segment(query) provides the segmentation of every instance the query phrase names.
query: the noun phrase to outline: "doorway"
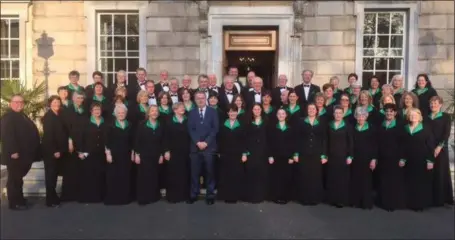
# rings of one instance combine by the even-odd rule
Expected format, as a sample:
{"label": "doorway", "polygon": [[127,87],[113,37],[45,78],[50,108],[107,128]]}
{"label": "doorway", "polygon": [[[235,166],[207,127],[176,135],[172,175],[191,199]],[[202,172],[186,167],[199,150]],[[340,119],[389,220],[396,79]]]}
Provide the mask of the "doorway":
{"label": "doorway", "polygon": [[246,86],[248,86],[247,79],[247,75],[249,71],[254,71],[256,75],[263,79],[264,87],[270,89],[276,85],[278,69],[277,36],[278,30],[278,26],[251,26],[247,27],[241,26],[225,26],[224,29],[223,74],[227,74],[230,66],[234,66],[238,68],[239,72],[239,80]]}

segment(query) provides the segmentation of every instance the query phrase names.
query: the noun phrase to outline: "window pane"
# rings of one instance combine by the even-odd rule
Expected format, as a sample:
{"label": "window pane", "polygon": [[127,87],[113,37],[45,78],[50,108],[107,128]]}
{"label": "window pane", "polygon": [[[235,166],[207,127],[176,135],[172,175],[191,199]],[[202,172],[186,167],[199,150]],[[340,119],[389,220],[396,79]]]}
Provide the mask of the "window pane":
{"label": "window pane", "polygon": [[369,86],[369,81],[373,75],[373,72],[363,72],[362,75],[362,85],[364,88],[368,88]]}
{"label": "window pane", "polygon": [[128,37],[128,43],[127,47],[128,51],[131,50],[137,50],[135,51],[139,50],[139,37]]}
{"label": "window pane", "polygon": [[402,56],[402,51],[403,53],[402,49],[391,49],[390,54],[390,56]]}
{"label": "window pane", "polygon": [[363,70],[373,70],[374,59],[372,58],[364,58],[363,61]]}
{"label": "window pane", "polygon": [[19,79],[20,77],[20,66],[19,61],[15,60],[17,61],[12,61],[11,64],[12,70],[12,74],[11,78],[15,79]]}
{"label": "window pane", "polygon": [[385,34],[389,33],[390,21],[390,14],[388,13],[379,13],[378,16],[378,26],[377,33],[381,34]]}
{"label": "window pane", "polygon": [[8,20],[6,19],[1,19],[0,28],[0,33],[1,31],[0,36],[2,38],[8,38],[9,36]]}
{"label": "window pane", "polygon": [[392,70],[401,70],[402,60],[401,58],[389,58],[389,69]]}
{"label": "window pane", "polygon": [[128,50],[128,56],[133,57],[139,57],[139,51],[132,51]]}
{"label": "window pane", "polygon": [[100,56],[103,57],[107,57],[112,56],[112,51],[100,51]]}
{"label": "window pane", "polygon": [[375,51],[375,56],[388,56],[388,49],[386,48],[377,48]]}
{"label": "window pane", "polygon": [[378,36],[378,47],[381,48],[388,48],[389,46],[389,37],[391,36]]}
{"label": "window pane", "polygon": [[364,49],[363,54],[365,56],[374,56],[374,49]]}
{"label": "window pane", "polygon": [[367,34],[374,34],[375,32],[376,18],[376,14],[374,13],[367,13],[365,14],[364,23],[364,33]]}
{"label": "window pane", "polygon": [[138,15],[127,15],[127,33],[131,35],[139,35],[139,22]]}
{"label": "window pane", "polygon": [[123,35],[126,33],[126,27],[125,20],[126,16],[124,15],[114,15],[114,34],[118,34]]}
{"label": "window pane", "polygon": [[112,17],[111,15],[107,15],[104,14],[100,15],[100,20],[99,33],[102,35],[111,35],[112,33]]}
{"label": "window pane", "polygon": [[12,40],[10,41],[11,45],[10,56],[12,58],[19,58],[19,40]]}
{"label": "window pane", "polygon": [[404,30],[403,28],[404,26],[403,22],[404,18],[404,14],[402,13],[394,13],[392,16],[392,26],[391,33],[394,34],[403,34]]}
{"label": "window pane", "polygon": [[114,50],[126,50],[125,41],[126,40],[125,37],[114,37]]}
{"label": "window pane", "polygon": [[19,38],[19,20],[17,19],[11,19],[10,22],[10,35],[11,33],[10,37],[13,38]]}
{"label": "window pane", "polygon": [[366,48],[374,48],[375,46],[375,36],[364,36],[363,39],[363,47]]}
{"label": "window pane", "polygon": [[380,82],[380,86],[381,86],[387,82],[387,72],[376,72],[375,76],[377,76]]}
{"label": "window pane", "polygon": [[9,57],[8,44],[8,40],[1,40],[0,43],[0,54],[2,58],[7,58]]}
{"label": "window pane", "polygon": [[112,37],[100,37],[100,42],[99,44],[100,50],[111,50],[112,48]]}
{"label": "window pane", "polygon": [[121,58],[126,57],[126,51],[120,51],[118,50],[114,52],[114,57],[123,57]]}
{"label": "window pane", "polygon": [[128,60],[128,71],[135,71],[139,66],[139,59],[135,58],[131,58],[129,59]]}
{"label": "window pane", "polygon": [[121,70],[125,70],[126,68],[126,59],[124,58],[116,58],[114,62],[115,64],[115,72]]}
{"label": "window pane", "polygon": [[100,67],[101,71],[105,72],[114,71],[113,60],[112,58],[102,58],[101,61],[101,65]]}
{"label": "window pane", "polygon": [[10,61],[6,61],[2,60],[0,64],[0,77],[3,79],[9,79],[10,77]]}
{"label": "window pane", "polygon": [[403,46],[403,36],[391,36],[391,48],[402,48]]}
{"label": "window pane", "polygon": [[387,70],[388,65],[387,64],[387,59],[385,58],[376,58],[375,61],[375,69],[378,70]]}

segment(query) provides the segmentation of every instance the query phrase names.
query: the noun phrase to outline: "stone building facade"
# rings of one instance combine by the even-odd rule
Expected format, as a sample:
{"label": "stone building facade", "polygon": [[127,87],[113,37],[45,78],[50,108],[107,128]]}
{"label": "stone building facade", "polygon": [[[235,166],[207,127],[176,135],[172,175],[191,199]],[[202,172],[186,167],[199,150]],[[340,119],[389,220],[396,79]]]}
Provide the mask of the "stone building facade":
{"label": "stone building facade", "polygon": [[[74,69],[81,72],[81,83],[85,85],[91,83],[91,72],[101,69],[110,79],[120,66],[130,73],[130,79],[137,66],[146,67],[150,79],[157,79],[160,69],[168,70],[170,76],[181,79],[184,74],[192,75],[194,84],[198,73],[215,73],[219,80],[223,74],[222,57],[223,53],[222,34],[223,25],[243,26],[270,25],[278,26],[279,50],[277,63],[278,73],[287,75],[291,85],[299,84],[301,69],[311,69],[315,72],[314,81],[318,84],[324,83],[333,75],[338,75],[342,80],[342,85],[346,85],[346,76],[354,71],[365,79],[372,74],[379,74],[387,81],[393,73],[405,74],[407,87],[411,87],[418,72],[426,72],[430,74],[436,88],[454,87],[454,4],[450,1],[246,1],[28,1],[2,0],[1,16],[2,20],[2,78],[18,78],[30,85],[36,80],[48,82],[49,93],[53,93],[59,86],[67,83],[67,73]],[[123,19],[127,26],[118,27],[117,19]]]}

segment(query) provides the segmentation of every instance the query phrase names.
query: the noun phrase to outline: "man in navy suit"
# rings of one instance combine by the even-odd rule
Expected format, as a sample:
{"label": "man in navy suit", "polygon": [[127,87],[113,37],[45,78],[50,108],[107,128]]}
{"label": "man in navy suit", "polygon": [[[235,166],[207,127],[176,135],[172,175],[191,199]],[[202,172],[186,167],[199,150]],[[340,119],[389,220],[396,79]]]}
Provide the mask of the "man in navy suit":
{"label": "man in navy suit", "polygon": [[202,168],[205,165],[206,180],[206,203],[210,205],[214,204],[215,195],[214,192],[215,188],[214,169],[214,156],[217,147],[216,136],[218,132],[219,126],[218,114],[216,110],[206,105],[207,99],[206,92],[199,91],[195,93],[194,97],[197,107],[190,111],[188,118],[188,130],[191,138],[190,153],[191,182],[190,199],[187,203],[191,204],[195,202],[200,192],[200,179]]}

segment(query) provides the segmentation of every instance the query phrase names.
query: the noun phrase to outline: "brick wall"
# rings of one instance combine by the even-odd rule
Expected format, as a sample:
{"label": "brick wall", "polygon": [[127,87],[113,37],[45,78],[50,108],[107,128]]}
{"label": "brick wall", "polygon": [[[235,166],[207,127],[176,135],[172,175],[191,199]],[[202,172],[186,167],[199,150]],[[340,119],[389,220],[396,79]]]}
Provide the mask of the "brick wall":
{"label": "brick wall", "polygon": [[[49,61],[49,67],[51,71],[48,81],[49,94],[55,94],[58,87],[68,83],[68,72],[75,69],[81,73],[81,77],[80,84],[86,85],[86,41],[87,41],[85,28],[84,5],[83,1],[37,1],[32,4],[33,10],[33,20],[32,24],[33,38],[33,77],[39,81],[44,81],[45,78],[42,72],[45,61],[43,56],[50,56]],[[36,41],[42,38],[43,31],[47,34],[49,39],[53,40],[51,46],[41,45]]]}
{"label": "brick wall", "polygon": [[149,14],[147,20],[147,70],[150,78],[157,81],[160,70],[168,70],[170,77],[177,77],[180,81],[184,75],[188,74],[192,76],[194,86],[196,86],[196,77],[199,73],[200,67],[199,57],[200,45],[200,38],[198,30],[199,26],[199,15],[197,2],[166,2],[151,2],[149,5]]}
{"label": "brick wall", "polygon": [[356,21],[353,14],[354,8],[353,2],[340,1],[328,2],[319,1],[317,2],[309,2],[305,5],[304,14],[304,19],[302,63],[302,68],[313,70],[315,74],[314,79],[314,83],[321,85],[327,82],[331,76],[336,75],[340,77],[342,86],[344,86],[347,75],[355,70],[355,41]]}

